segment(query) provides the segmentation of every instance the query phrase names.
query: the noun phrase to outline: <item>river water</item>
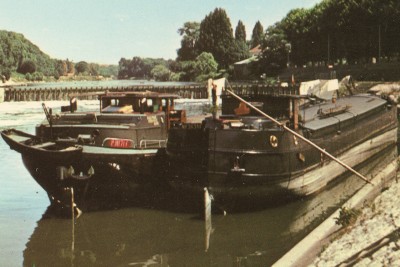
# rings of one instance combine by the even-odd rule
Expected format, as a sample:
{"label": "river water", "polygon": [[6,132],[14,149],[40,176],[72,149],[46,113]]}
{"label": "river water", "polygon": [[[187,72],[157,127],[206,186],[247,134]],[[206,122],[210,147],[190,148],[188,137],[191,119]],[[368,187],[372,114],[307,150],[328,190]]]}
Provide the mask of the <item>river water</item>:
{"label": "river water", "polygon": [[[57,217],[48,209],[49,201],[45,192],[33,179],[23,166],[20,155],[8,147],[3,140],[0,140],[0,266],[269,266],[314,228],[319,223],[328,216],[364,183],[352,175],[344,177],[336,184],[313,197],[280,204],[276,206],[255,209],[251,207],[250,211],[233,214],[218,212],[212,216],[212,232],[206,231],[203,219],[196,213],[136,206],[116,210],[100,211],[84,213],[74,222],[70,219]],[[45,118],[40,102],[0,103],[0,129],[13,128],[33,133],[36,124]],[[381,164],[382,159],[377,159],[362,170],[365,175],[374,172],[376,165]],[[45,104],[56,112],[60,106],[69,103],[60,101],[50,101]],[[80,102],[82,110],[91,109],[98,104],[92,101]]]}

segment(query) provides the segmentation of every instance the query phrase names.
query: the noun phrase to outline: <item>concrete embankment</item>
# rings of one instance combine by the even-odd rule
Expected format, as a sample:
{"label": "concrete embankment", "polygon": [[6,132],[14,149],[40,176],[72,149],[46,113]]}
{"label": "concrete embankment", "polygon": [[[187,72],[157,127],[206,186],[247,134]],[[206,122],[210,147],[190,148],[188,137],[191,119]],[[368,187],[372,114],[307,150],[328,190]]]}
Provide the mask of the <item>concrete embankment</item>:
{"label": "concrete embankment", "polygon": [[[400,240],[389,242],[372,255],[365,253],[366,258],[353,256],[361,252],[370,245],[380,240],[387,235],[400,227],[400,210],[398,207],[398,202],[400,198],[400,185],[395,178],[389,189],[380,193],[387,185],[386,179],[396,176],[398,166],[397,164],[398,158],[395,158],[370,181],[375,185],[367,184],[342,206],[349,209],[362,207],[362,213],[354,224],[345,229],[336,224],[336,218],[340,218],[340,208],[335,212],[273,265],[274,266],[336,266],[349,261],[349,259],[357,258],[355,262],[359,262],[363,266],[371,263],[375,266],[400,266]],[[376,197],[372,204],[371,202]]]}

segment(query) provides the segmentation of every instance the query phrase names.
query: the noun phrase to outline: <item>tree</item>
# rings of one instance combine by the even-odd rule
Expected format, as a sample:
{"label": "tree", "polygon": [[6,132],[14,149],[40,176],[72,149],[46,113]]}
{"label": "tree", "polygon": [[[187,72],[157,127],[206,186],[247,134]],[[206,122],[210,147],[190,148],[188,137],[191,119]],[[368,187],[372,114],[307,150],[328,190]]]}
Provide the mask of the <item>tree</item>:
{"label": "tree", "polygon": [[70,74],[74,74],[75,72],[75,65],[71,60],[70,62],[68,58],[66,61],[67,67],[67,73]]}
{"label": "tree", "polygon": [[230,48],[229,54],[230,54],[233,60],[233,62],[237,62],[248,58],[251,56],[249,51],[247,43],[244,42],[236,39]]}
{"label": "tree", "polygon": [[181,44],[181,48],[177,51],[178,56],[177,59],[179,61],[193,60],[197,57],[198,53],[197,48],[196,50],[196,45],[199,38],[200,30],[200,24],[197,22],[185,22],[183,27],[178,29],[178,33],[182,36]]}
{"label": "tree", "polygon": [[[267,31],[265,38],[262,44],[262,48],[263,52],[260,59],[257,63],[259,70],[266,72],[267,76],[271,77],[279,74],[286,66],[287,60],[286,61],[288,50],[288,42],[285,38],[285,35],[281,28],[271,26]],[[260,75],[264,73],[259,73]]]}
{"label": "tree", "polygon": [[230,54],[231,54],[235,62],[245,59],[250,57],[249,49],[246,40],[246,34],[245,27],[241,20],[239,20],[238,24],[235,30],[235,39],[233,45],[232,45]]}
{"label": "tree", "polygon": [[55,66],[55,70],[53,74],[54,78],[59,79],[60,76],[64,76],[67,75],[67,66],[65,61],[61,60],[56,60],[54,64]]}
{"label": "tree", "polygon": [[158,65],[163,65],[166,67],[168,66],[167,61],[163,59],[145,58],[143,60],[143,73],[141,77],[149,77],[151,76],[151,72],[154,67]]}
{"label": "tree", "polygon": [[194,67],[195,72],[197,81],[204,81],[208,79],[209,78],[213,78],[216,76],[218,68],[218,64],[215,60],[212,54],[207,52],[203,52],[197,57],[195,62]]}
{"label": "tree", "polygon": [[179,64],[179,81],[194,81],[196,77],[195,68],[195,62],[194,60],[192,61],[180,61]]}
{"label": "tree", "polygon": [[126,58],[121,58],[119,62],[118,79],[139,78],[147,78],[152,76],[151,72],[156,65],[162,65],[168,68],[168,62],[163,59],[143,58],[137,57],[133,57],[132,60],[124,59]]}
{"label": "tree", "polygon": [[99,68],[99,75],[103,76],[104,77],[117,77],[118,75],[118,65],[100,65]]}
{"label": "tree", "polygon": [[264,30],[262,24],[261,25],[260,21],[257,21],[253,29],[252,34],[251,40],[250,43],[250,48],[253,48],[259,45],[263,42],[264,36]]}
{"label": "tree", "polygon": [[[275,27],[281,27],[286,36],[287,40],[289,40],[291,44],[291,61],[298,65],[302,66],[307,63],[307,61],[314,56],[309,53],[315,53],[316,49],[315,45],[316,43],[315,36],[311,36],[310,32],[310,28],[306,22],[309,18],[309,11],[305,9],[301,8],[302,9],[294,9],[289,12],[286,16],[279,24],[275,24],[274,28]],[[312,49],[304,49],[309,46]]]}
{"label": "tree", "polygon": [[79,61],[81,62],[78,62],[75,66],[76,73],[79,74],[89,73],[89,65],[88,63],[84,61]]}
{"label": "tree", "polygon": [[7,81],[8,80],[11,78],[11,70],[8,68],[0,68],[0,75],[3,82]]}
{"label": "tree", "polygon": [[32,61],[26,67],[30,68],[35,67],[35,71],[39,71],[47,75],[52,75],[55,70],[54,60],[44,53],[35,45],[25,38],[22,34],[18,34],[18,33],[0,30],[0,66],[9,68],[12,71],[19,70],[25,73],[28,71],[32,72],[34,69],[25,69],[25,66],[21,65],[26,61]]}
{"label": "tree", "polygon": [[128,60],[125,58],[121,58],[119,62],[118,69],[118,79],[127,79],[129,76],[129,60]]}
{"label": "tree", "polygon": [[22,74],[33,73],[36,71],[36,63],[31,60],[24,60],[26,61],[22,61],[22,62],[16,71]]}
{"label": "tree", "polygon": [[233,36],[233,32],[230,21],[224,9],[216,8],[215,10],[205,17],[202,21],[200,25],[200,32],[199,39],[197,43],[197,47],[200,52],[207,52],[211,53],[217,62],[222,68],[226,68],[235,61],[232,56],[230,48],[233,44],[234,40]]}
{"label": "tree", "polygon": [[170,71],[165,65],[159,64],[161,65],[156,65],[151,71],[151,76],[157,81],[168,81],[170,77],[171,72]]}
{"label": "tree", "polygon": [[67,66],[66,61],[60,60],[56,60],[55,63],[55,71],[54,75],[60,77],[58,76],[63,76],[67,75]]}
{"label": "tree", "polygon": [[238,24],[235,30],[235,40],[237,41],[241,41],[245,43],[246,43],[246,32],[245,27],[242,21],[240,20],[239,19]]}
{"label": "tree", "polygon": [[[143,59],[139,57],[133,57],[130,61],[128,65],[128,71],[129,77],[140,78],[144,77],[145,75],[144,65],[145,66]],[[149,71],[150,73],[150,70]]]}
{"label": "tree", "polygon": [[88,70],[90,75],[94,76],[98,76],[99,74],[99,64],[94,63],[90,63],[88,67],[89,68]]}

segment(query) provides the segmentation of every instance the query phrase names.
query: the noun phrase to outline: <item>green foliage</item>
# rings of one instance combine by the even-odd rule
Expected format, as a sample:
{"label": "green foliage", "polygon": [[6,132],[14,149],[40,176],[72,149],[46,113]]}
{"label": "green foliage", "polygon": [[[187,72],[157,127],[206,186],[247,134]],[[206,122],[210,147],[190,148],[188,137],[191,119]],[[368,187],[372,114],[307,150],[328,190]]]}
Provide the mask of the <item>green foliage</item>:
{"label": "green foliage", "polygon": [[99,64],[91,63],[89,63],[88,68],[89,75],[94,76],[98,76],[99,74]]}
{"label": "green foliage", "polygon": [[[28,40],[21,34],[5,31],[0,31],[0,74],[9,80],[12,72],[13,78],[20,79],[26,79],[30,81],[43,81],[45,76],[48,77],[52,76],[56,79],[58,79],[62,76],[70,75],[75,73],[75,66],[76,68],[76,73],[83,75],[91,75],[96,76],[102,73],[102,75],[107,77],[116,76],[118,71],[118,67],[114,65],[113,67],[109,66],[101,66],[95,63],[89,63],[82,61],[76,65],[71,61],[67,59],[65,60],[53,59],[44,53],[35,45]],[[15,71],[24,75],[14,77]]]}
{"label": "green foliage", "polygon": [[342,207],[339,212],[339,217],[336,217],[335,220],[335,224],[340,225],[344,227],[346,227],[350,225],[355,222],[357,218],[361,213],[361,211],[353,208],[349,209],[345,208],[347,207]]}
{"label": "green foliage", "polygon": [[175,82],[181,81],[181,73],[171,73],[170,77],[170,81],[177,81]]}
{"label": "green foliage", "polygon": [[236,41],[240,41],[246,43],[246,32],[245,27],[242,21],[240,20],[239,19],[238,24],[235,30],[235,39]]}
{"label": "green foliage", "polygon": [[365,0],[361,1],[351,0],[325,0],[310,9],[295,9],[290,11],[280,23],[288,40],[292,45],[291,59],[296,65],[315,64],[364,63],[371,62],[371,58],[381,58],[397,60],[400,54],[398,43],[400,42],[400,21],[398,17],[400,10],[400,2],[396,0]]}
{"label": "green foliage", "polygon": [[233,44],[234,39],[233,36],[233,32],[230,21],[224,9],[217,8],[204,18],[200,25],[200,32],[199,39],[197,43],[197,49],[201,52],[208,52],[212,54],[219,65],[223,68],[227,67],[231,64],[234,63],[234,59],[230,53],[232,49],[230,49]]}
{"label": "green foliage", "polygon": [[99,76],[99,71],[100,67],[99,64],[92,63],[88,63],[84,61],[81,61],[76,64],[75,65],[76,74],[81,75]]}
{"label": "green foliage", "polygon": [[26,60],[22,62],[16,71],[22,74],[33,73],[36,71],[36,63],[31,60]]}
{"label": "green foliage", "polygon": [[180,62],[180,66],[179,79],[181,81],[194,81],[196,77],[195,69],[195,65],[196,65],[195,61],[182,61],[184,62]]}
{"label": "green foliage", "polygon": [[55,68],[54,77],[57,79],[59,79],[60,76],[67,75],[67,65],[65,61],[60,60],[56,60],[55,63]]}
{"label": "green foliage", "polygon": [[1,68],[0,66],[0,74],[2,81],[3,82],[4,82],[10,79],[11,77],[11,70],[8,68]]}
{"label": "green foliage", "polygon": [[131,77],[145,77],[144,63],[142,59],[139,57],[133,57],[128,67],[129,72]]}
{"label": "green foliage", "polygon": [[84,61],[81,61],[76,64],[75,65],[75,69],[77,74],[84,74],[89,73],[89,65],[88,63]]}
{"label": "green foliage", "polygon": [[198,52],[196,48],[196,44],[199,38],[200,28],[200,24],[197,22],[185,22],[183,28],[178,29],[178,33],[182,36],[181,44],[181,48],[177,51],[178,56],[176,60],[181,61],[193,60],[197,57],[198,53]]}
{"label": "green foliage", "polygon": [[118,79],[128,79],[132,78],[141,79],[145,79],[149,78],[153,76],[151,72],[158,65],[162,65],[167,68],[172,63],[163,59],[159,59],[145,58],[143,59],[139,57],[133,57],[132,60],[121,58],[119,62]]}
{"label": "green foliage", "polygon": [[260,21],[257,21],[253,29],[252,34],[252,35],[250,43],[250,47],[253,48],[259,45],[263,42],[264,36],[264,29]]}
{"label": "green foliage", "polygon": [[150,77],[151,77],[151,72],[154,67],[158,65],[163,65],[167,67],[168,66],[168,62],[164,59],[160,58],[154,59],[156,58],[144,58],[143,61],[143,76],[138,76],[141,77],[145,77],[143,78]]}
{"label": "green foliage", "polygon": [[118,75],[118,66],[116,65],[99,65],[98,74],[104,77],[117,77]]}
{"label": "green foliage", "polygon": [[235,31],[235,39],[231,47],[230,48],[231,50],[229,54],[231,54],[233,59],[233,62],[237,62],[245,59],[250,57],[249,48],[246,41],[246,32],[245,27],[241,20],[239,20],[238,24]]}
{"label": "green foliage", "polygon": [[125,79],[129,78],[129,73],[130,75],[129,68],[130,60],[124,59],[126,58],[121,58],[119,62],[118,69],[118,79]]}
{"label": "green foliage", "polygon": [[196,76],[196,81],[204,81],[215,77],[218,69],[218,64],[214,59],[213,55],[211,53],[203,52],[196,59],[196,61],[194,65],[194,69]]}
{"label": "green foliage", "polygon": [[136,78],[140,78],[145,77],[144,68],[144,64],[143,60],[139,57],[133,57],[132,60],[127,59],[123,58],[119,61],[119,68],[118,77],[119,79]]}
{"label": "green foliage", "polygon": [[230,53],[232,58],[234,62],[237,62],[248,58],[251,56],[249,50],[247,43],[240,40],[235,40],[233,44],[230,48]]}
{"label": "green foliage", "polygon": [[281,28],[276,26],[274,27],[270,27],[267,31],[265,38],[262,44],[263,52],[259,60],[256,64],[262,73],[258,73],[258,75],[262,75],[264,73],[270,77],[278,75],[286,66],[287,62],[287,56],[289,52],[288,47],[289,43],[287,42],[286,37],[284,33]]}
{"label": "green foliage", "polygon": [[65,62],[66,66],[66,74],[63,75],[69,74],[73,74],[75,70],[75,66],[73,62],[68,60],[67,58]]}
{"label": "green foliage", "polygon": [[[7,68],[13,71],[18,70],[25,74],[26,73],[32,72],[33,68],[31,67],[35,66],[35,70],[43,73],[46,75],[52,75],[55,71],[55,60],[51,59],[48,55],[44,54],[37,46],[33,44],[22,35],[17,33],[1,30],[0,33],[0,65],[3,68]],[[23,66],[27,63],[25,62],[30,62],[27,66]]]}
{"label": "green foliage", "polygon": [[165,65],[161,64],[160,65],[156,65],[151,71],[151,76],[157,81],[168,81],[170,77],[170,71]]}

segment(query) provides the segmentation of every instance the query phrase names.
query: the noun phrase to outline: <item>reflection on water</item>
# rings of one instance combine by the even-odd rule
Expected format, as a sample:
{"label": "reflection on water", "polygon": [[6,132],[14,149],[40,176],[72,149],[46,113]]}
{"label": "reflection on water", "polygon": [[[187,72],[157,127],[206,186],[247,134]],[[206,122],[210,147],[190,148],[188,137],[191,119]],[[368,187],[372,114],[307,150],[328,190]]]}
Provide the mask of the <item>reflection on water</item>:
{"label": "reflection on water", "polygon": [[[354,176],[344,176],[335,184],[313,197],[258,211],[224,215],[214,214],[212,220],[212,232],[207,241],[203,219],[195,213],[172,212],[167,209],[152,209],[139,207],[108,211],[85,213],[75,221],[74,227],[69,219],[54,218],[50,209],[43,215],[27,244],[24,253],[24,266],[220,266],[268,266],[274,262],[325,218],[340,204],[362,186],[364,182]],[[369,175],[375,174],[384,163],[393,160],[397,153],[397,148],[390,148],[367,164],[359,171]],[[207,242],[210,246],[206,250]]]}

